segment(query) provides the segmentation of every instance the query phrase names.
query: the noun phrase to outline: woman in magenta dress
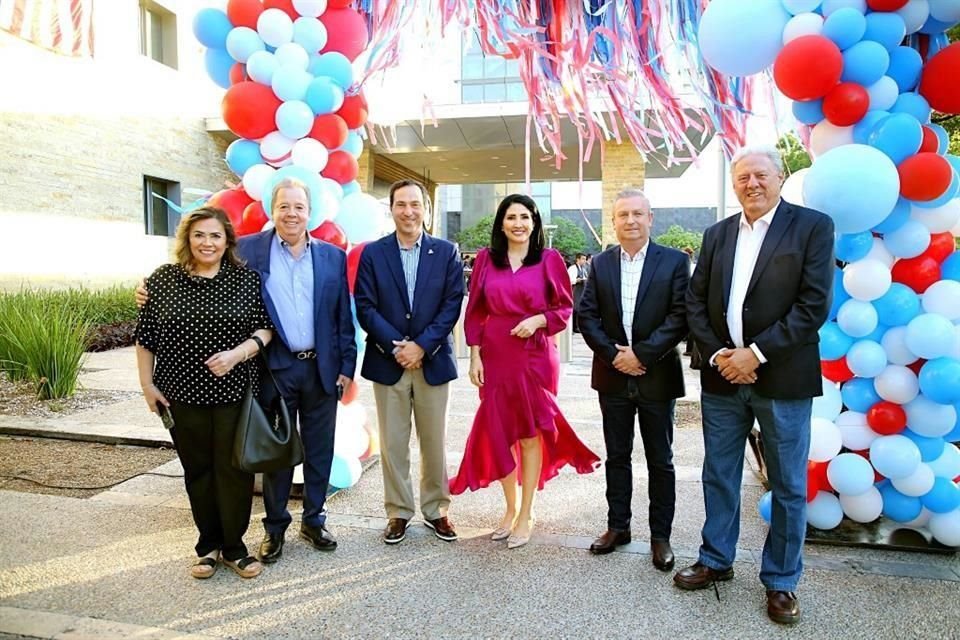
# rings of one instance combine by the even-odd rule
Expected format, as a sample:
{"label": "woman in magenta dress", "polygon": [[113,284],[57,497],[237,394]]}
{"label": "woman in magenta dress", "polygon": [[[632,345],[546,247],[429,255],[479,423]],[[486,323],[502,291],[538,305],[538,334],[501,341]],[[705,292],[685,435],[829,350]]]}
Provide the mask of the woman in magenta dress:
{"label": "woman in magenta dress", "polygon": [[[532,509],[535,493],[567,463],[581,473],[593,472],[600,459],[579,440],[556,403],[559,374],[559,356],[553,336],[564,329],[572,312],[572,292],[564,261],[557,251],[545,248],[542,221],[534,201],[528,196],[517,194],[507,196],[499,205],[494,222],[490,248],[478,252],[471,279],[464,326],[466,339],[471,348],[470,381],[479,387],[481,401],[466,443],[459,473],[449,482],[452,494],[483,488],[498,480],[503,488],[506,506],[504,517],[491,535],[492,540],[508,539],[509,549],[528,543],[533,527]],[[519,512],[516,504],[518,476],[522,494]]]}

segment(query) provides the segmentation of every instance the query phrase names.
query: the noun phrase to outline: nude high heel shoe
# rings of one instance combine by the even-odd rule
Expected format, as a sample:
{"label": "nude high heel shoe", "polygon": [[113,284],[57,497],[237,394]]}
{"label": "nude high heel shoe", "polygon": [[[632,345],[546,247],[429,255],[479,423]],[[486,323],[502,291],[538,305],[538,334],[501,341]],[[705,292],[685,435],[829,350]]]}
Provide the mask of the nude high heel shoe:
{"label": "nude high heel shoe", "polygon": [[532,517],[528,522],[528,533],[524,536],[519,536],[512,534],[507,538],[507,549],[513,549],[521,547],[527,544],[530,540],[533,533],[534,524],[534,520]]}

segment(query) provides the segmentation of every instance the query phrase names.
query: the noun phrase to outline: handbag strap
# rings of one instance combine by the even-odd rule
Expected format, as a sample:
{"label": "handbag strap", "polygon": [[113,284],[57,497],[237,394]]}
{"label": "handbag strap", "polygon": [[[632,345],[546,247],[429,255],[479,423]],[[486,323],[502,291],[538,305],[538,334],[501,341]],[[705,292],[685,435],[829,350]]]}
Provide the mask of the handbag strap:
{"label": "handbag strap", "polygon": [[[253,334],[250,338],[257,343],[258,353],[264,364],[264,367],[267,372],[272,383],[277,391],[278,395],[282,396],[279,386],[270,368],[266,355],[264,342],[257,336]],[[252,382],[253,370],[249,368],[248,369],[251,381]],[[252,368],[252,362],[247,366]]]}

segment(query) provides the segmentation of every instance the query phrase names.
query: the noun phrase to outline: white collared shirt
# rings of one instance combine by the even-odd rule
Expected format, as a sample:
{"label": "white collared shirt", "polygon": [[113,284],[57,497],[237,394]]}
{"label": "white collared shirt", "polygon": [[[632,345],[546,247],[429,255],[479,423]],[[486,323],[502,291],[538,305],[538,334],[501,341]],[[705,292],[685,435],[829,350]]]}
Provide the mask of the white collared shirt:
{"label": "white collared shirt", "polygon": [[645,260],[645,255],[649,246],[649,240],[632,258],[621,246],[620,254],[622,322],[628,345],[632,343],[632,327],[639,285]]}

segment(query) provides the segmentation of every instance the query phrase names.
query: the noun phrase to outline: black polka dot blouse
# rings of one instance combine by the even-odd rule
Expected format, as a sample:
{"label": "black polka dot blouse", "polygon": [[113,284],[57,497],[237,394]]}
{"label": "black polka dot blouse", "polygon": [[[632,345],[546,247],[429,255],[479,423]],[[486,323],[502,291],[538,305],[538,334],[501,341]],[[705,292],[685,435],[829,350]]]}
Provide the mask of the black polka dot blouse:
{"label": "black polka dot blouse", "polygon": [[224,377],[216,377],[204,363],[214,354],[234,348],[258,329],[274,329],[261,297],[261,282],[258,272],[223,261],[219,273],[213,278],[193,276],[178,264],[162,265],[147,280],[148,302],[140,311],[136,333],[136,342],[154,354],[156,359],[153,382],[168,399],[192,405],[219,405],[239,402],[244,396],[248,381],[248,367],[258,363],[254,359],[238,364]]}

